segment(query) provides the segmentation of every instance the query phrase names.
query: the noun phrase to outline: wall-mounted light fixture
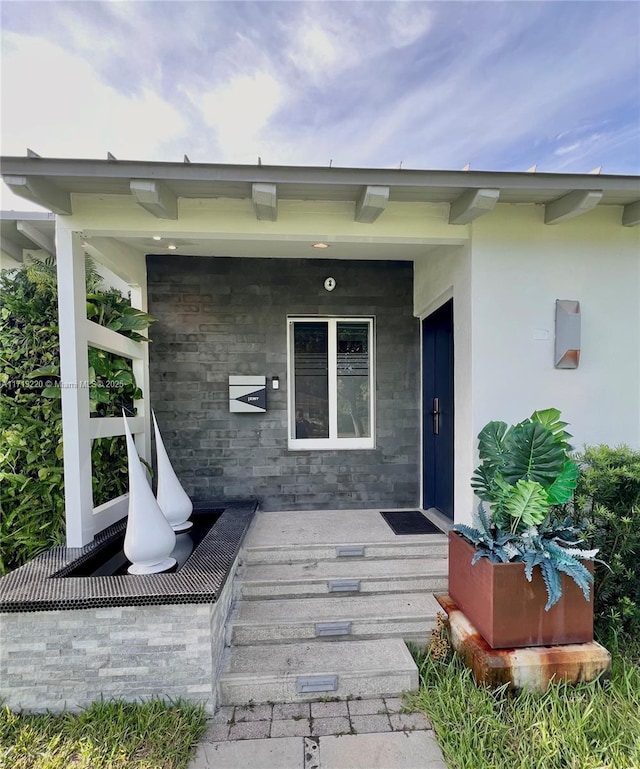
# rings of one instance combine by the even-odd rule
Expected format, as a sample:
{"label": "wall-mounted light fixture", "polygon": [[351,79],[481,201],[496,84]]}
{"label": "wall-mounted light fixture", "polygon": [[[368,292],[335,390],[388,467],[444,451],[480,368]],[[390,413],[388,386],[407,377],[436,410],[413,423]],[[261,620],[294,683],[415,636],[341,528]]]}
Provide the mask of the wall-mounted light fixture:
{"label": "wall-mounted light fixture", "polygon": [[566,369],[578,368],[581,349],[581,324],[580,303],[576,300],[556,300],[555,326],[555,347],[554,362],[555,368]]}

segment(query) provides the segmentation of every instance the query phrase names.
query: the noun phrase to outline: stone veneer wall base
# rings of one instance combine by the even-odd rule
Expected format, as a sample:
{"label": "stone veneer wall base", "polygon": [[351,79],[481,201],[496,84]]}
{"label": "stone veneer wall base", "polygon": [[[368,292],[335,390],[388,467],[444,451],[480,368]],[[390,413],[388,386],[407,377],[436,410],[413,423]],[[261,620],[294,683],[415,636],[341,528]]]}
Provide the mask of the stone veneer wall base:
{"label": "stone veneer wall base", "polygon": [[101,697],[132,702],[157,697],[174,699],[179,697],[203,703],[207,712],[213,713],[216,705],[216,676],[224,648],[226,623],[232,601],[237,557],[216,603],[132,606],[1,614],[0,692],[5,704],[14,710],[41,711],[77,711]]}

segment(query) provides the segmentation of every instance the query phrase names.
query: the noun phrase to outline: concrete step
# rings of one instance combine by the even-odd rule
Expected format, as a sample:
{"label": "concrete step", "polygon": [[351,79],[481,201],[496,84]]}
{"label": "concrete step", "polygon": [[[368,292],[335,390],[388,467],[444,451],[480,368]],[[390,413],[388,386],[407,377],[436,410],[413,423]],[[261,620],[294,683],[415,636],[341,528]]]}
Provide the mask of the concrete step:
{"label": "concrete step", "polygon": [[254,645],[232,648],[227,668],[218,681],[219,704],[224,705],[273,702],[300,702],[329,697],[333,698],[395,696],[406,690],[416,689],[418,685],[418,670],[403,641],[395,638],[322,644],[306,642],[272,645]]}
{"label": "concrete step", "polygon": [[358,561],[369,559],[442,558],[447,556],[448,540],[444,534],[433,534],[431,535],[410,535],[399,537],[395,541],[371,542],[363,541],[310,544],[255,546],[246,546],[244,553],[245,564],[294,563],[323,560]]}
{"label": "concrete step", "polygon": [[430,593],[398,593],[389,595],[372,595],[368,596],[350,595],[327,597],[240,601],[232,628],[232,645],[246,645],[260,643],[280,643],[298,640],[337,640],[393,637],[426,643],[440,607]]}
{"label": "concrete step", "polygon": [[448,588],[447,558],[367,559],[346,558],[332,561],[315,560],[288,564],[256,564],[248,566],[240,581],[241,596],[245,599],[261,599],[322,596],[343,596],[347,593],[374,594],[405,592],[446,592]]}

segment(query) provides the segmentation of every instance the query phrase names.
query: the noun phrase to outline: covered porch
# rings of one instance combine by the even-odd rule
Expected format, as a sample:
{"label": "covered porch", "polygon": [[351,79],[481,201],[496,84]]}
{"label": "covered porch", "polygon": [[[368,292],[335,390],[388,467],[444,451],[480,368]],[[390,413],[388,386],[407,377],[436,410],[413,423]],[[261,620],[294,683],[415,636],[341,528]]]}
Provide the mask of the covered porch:
{"label": "covered porch", "polygon": [[[475,434],[500,405],[518,416],[550,397],[559,405],[575,391],[572,383],[547,372],[542,356],[554,342],[549,320],[554,296],[564,286],[569,296],[576,270],[563,265],[557,290],[540,289],[525,306],[496,276],[509,275],[513,286],[542,252],[552,259],[574,242],[593,258],[579,285],[583,293],[596,297],[601,287],[596,251],[615,235],[621,265],[632,277],[633,225],[639,223],[637,188],[634,178],[579,175],[282,167],[44,159],[31,152],[28,158],[4,158],[3,177],[12,190],[56,213],[56,247],[59,281],[67,545],[79,548],[126,514],[126,495],[96,508],[92,502],[90,441],[124,433],[122,418],[89,419],[87,345],[130,358],[143,395],[130,422],[141,458],[151,460],[150,408],[156,408],[172,457],[189,493],[196,497],[252,495],[264,499],[264,509],[424,507],[430,476],[425,471],[430,406],[423,402],[424,363],[420,322],[452,299],[452,390],[449,404],[452,514],[456,520],[469,520],[473,500],[468,481],[473,468]],[[370,446],[325,446],[306,451],[295,439],[288,323],[315,317],[325,322],[366,317],[374,329],[371,348]],[[87,253],[130,286],[131,304],[157,316],[151,344],[135,343],[86,320],[84,312],[84,258]],[[269,409],[261,415],[229,413],[228,377],[237,373],[266,377]],[[520,344],[523,379],[521,391],[509,391],[513,344]],[[621,405],[610,432],[623,441],[631,423]],[[600,389],[604,369],[585,373],[586,393]],[[496,308],[511,308],[513,324],[499,325]],[[598,341],[604,354],[616,355],[604,331]],[[629,360],[626,382],[638,380],[637,364]],[[523,264],[510,259],[516,247]],[[629,386],[620,400],[629,403]],[[585,439],[592,427],[584,422]]]}

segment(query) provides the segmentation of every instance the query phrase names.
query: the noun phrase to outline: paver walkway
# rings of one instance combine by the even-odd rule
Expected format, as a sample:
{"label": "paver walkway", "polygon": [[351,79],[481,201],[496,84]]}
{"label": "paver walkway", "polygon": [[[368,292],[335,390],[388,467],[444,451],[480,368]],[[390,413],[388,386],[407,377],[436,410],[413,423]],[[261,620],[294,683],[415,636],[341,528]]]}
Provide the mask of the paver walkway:
{"label": "paver walkway", "polygon": [[375,698],[375,699],[221,707],[211,719],[189,769],[447,769],[429,722],[422,713],[402,713],[402,701],[398,698]]}

